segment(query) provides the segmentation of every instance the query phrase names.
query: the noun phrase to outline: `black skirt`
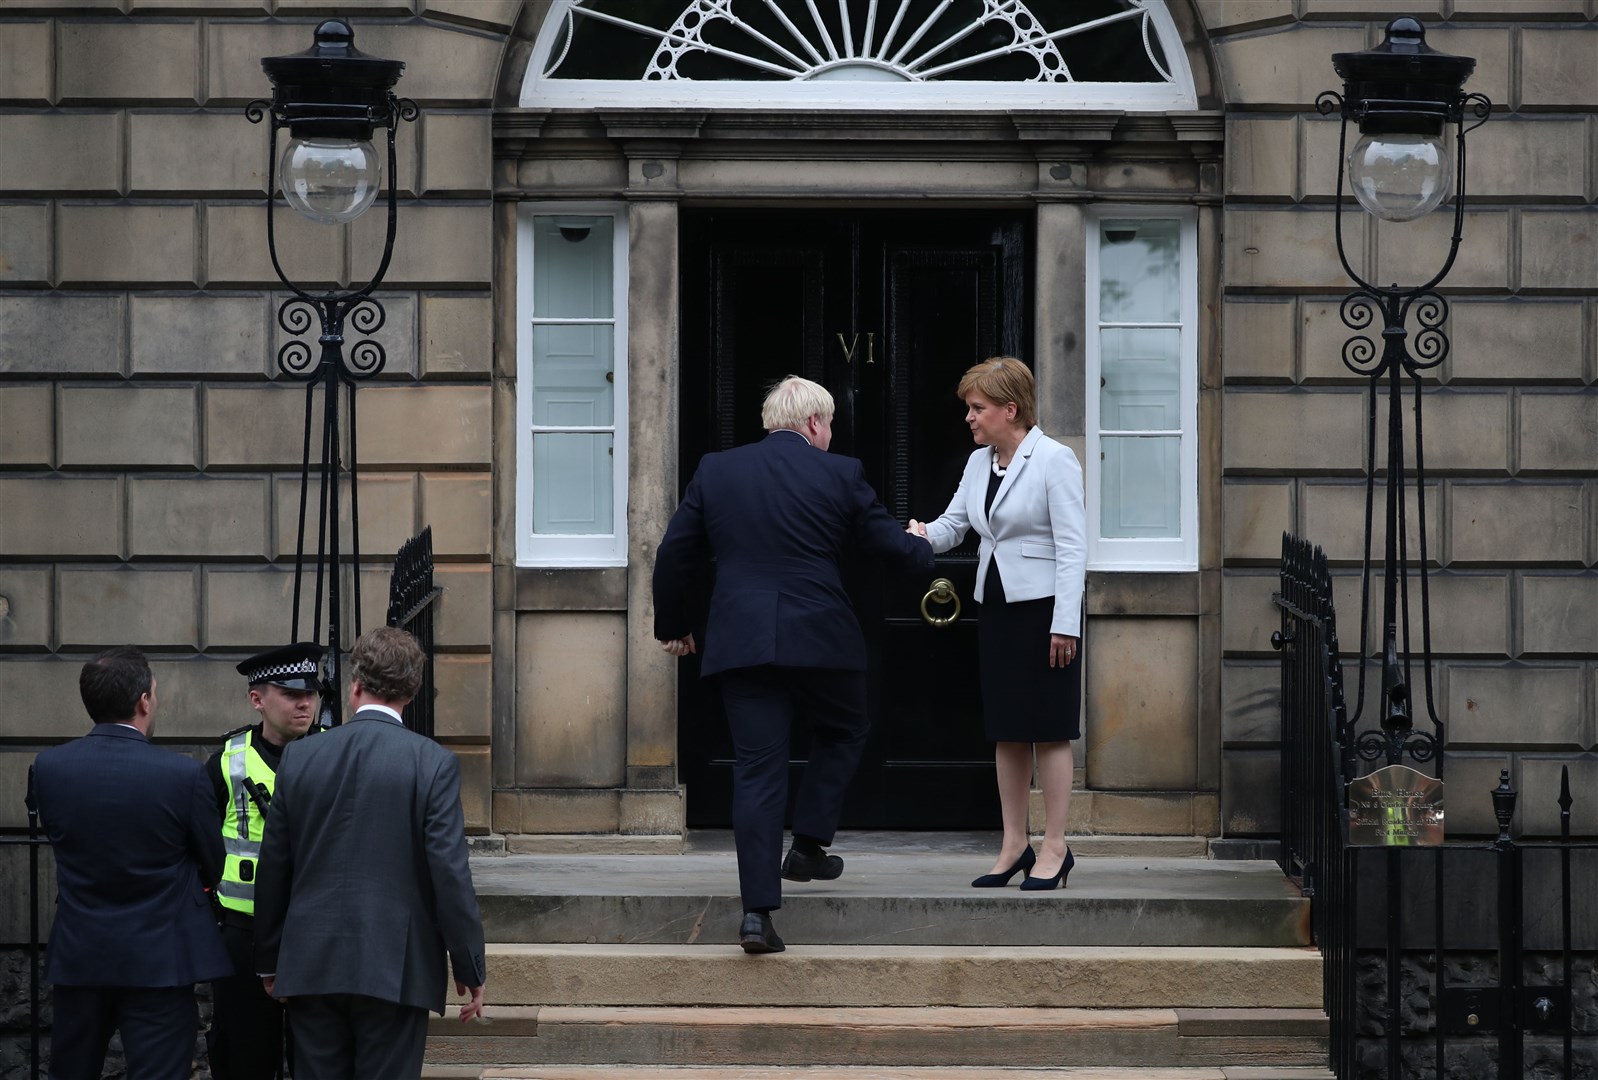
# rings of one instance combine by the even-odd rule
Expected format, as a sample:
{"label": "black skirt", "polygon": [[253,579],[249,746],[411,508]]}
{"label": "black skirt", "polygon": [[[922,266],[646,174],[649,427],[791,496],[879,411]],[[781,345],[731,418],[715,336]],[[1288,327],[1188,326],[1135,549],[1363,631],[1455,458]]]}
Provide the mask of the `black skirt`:
{"label": "black skirt", "polygon": [[1080,642],[1073,661],[1064,668],[1049,666],[1050,632],[1055,600],[1051,597],[1008,603],[995,559],[990,560],[978,622],[979,665],[986,738],[993,742],[1052,742],[1080,739],[1082,646]]}

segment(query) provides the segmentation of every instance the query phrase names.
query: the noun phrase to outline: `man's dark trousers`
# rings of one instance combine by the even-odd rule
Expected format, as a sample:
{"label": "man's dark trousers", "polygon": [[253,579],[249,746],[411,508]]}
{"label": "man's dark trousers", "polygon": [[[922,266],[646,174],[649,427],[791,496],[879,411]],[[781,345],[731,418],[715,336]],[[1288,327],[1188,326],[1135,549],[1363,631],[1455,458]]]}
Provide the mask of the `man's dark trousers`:
{"label": "man's dark trousers", "polygon": [[790,735],[795,719],[808,723],[811,733],[810,756],[802,778],[794,812],[793,831],[827,845],[834,837],[848,785],[856,770],[870,726],[866,710],[866,677],[863,671],[766,665],[757,667],[729,669],[719,674],[720,686],[735,750],[733,816],[742,900],[745,910],[775,909],[781,906],[780,868],[783,844],[783,818],[787,800]]}
{"label": "man's dark trousers", "polygon": [[428,1015],[427,1010],[357,994],[315,994],[289,998],[287,1007],[291,1026],[295,1033],[294,1060],[296,1080],[396,1080],[418,1076],[423,1057]]}
{"label": "man's dark trousers", "polygon": [[229,910],[223,914],[222,937],[235,970],[231,976],[213,981],[213,1016],[207,1039],[213,1080],[271,1080],[282,1075],[283,1047],[283,1005],[267,995],[255,967],[252,918]]}
{"label": "man's dark trousers", "polygon": [[199,1020],[193,984],[169,988],[66,986],[53,986],[54,1023],[51,1034],[50,1080],[98,1080],[103,1074],[106,1051],[113,1031],[120,1031],[128,1065],[127,1080],[190,1080]]}

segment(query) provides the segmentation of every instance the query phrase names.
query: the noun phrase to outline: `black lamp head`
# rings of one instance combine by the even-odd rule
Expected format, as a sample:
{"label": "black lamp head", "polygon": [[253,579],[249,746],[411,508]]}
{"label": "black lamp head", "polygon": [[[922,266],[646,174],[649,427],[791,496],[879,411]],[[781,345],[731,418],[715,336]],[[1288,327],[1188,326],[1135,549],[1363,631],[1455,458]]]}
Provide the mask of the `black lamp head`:
{"label": "black lamp head", "polygon": [[374,127],[389,125],[393,110],[391,91],[404,71],[404,62],[366,55],[355,47],[353,29],[343,18],[332,18],[321,23],[314,32],[312,47],[300,53],[261,59],[262,66],[273,85],[273,111],[287,123],[294,138],[322,138],[370,140]]}
{"label": "black lamp head", "polygon": [[1440,53],[1426,44],[1424,26],[1414,17],[1402,16],[1387,24],[1383,44],[1366,51],[1332,54],[1334,70],[1344,80],[1343,115],[1357,122],[1362,134],[1402,133],[1429,136],[1440,135],[1444,124],[1461,119],[1465,97],[1462,86],[1475,69],[1475,58]]}

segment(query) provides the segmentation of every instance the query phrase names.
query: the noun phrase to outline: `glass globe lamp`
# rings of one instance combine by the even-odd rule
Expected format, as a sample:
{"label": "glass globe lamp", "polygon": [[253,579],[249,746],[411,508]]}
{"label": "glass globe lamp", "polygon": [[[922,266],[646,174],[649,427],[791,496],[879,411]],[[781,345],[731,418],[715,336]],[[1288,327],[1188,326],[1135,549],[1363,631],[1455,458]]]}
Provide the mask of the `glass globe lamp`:
{"label": "glass globe lamp", "polygon": [[1347,166],[1350,186],[1358,202],[1370,213],[1384,220],[1398,222],[1414,220],[1437,208],[1450,194],[1453,181],[1451,160],[1441,135],[1393,132],[1367,134],[1360,138],[1348,155]]}
{"label": "glass globe lamp", "polygon": [[281,190],[289,206],[304,217],[321,224],[338,224],[355,220],[373,204],[381,188],[380,158],[370,141],[342,138],[316,137],[296,137],[289,140],[282,157],[279,170]]}

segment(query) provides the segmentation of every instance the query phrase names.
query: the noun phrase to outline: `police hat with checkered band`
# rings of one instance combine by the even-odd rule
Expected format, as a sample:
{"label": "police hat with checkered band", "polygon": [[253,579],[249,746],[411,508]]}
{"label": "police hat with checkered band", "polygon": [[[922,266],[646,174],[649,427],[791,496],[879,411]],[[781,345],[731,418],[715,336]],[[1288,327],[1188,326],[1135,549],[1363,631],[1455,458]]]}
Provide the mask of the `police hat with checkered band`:
{"label": "police hat with checkered band", "polygon": [[326,647],[318,644],[302,642],[271,649],[248,658],[237,665],[237,669],[248,681],[252,687],[262,684],[271,684],[294,690],[319,691],[318,668]]}

